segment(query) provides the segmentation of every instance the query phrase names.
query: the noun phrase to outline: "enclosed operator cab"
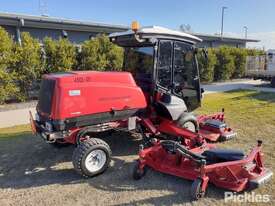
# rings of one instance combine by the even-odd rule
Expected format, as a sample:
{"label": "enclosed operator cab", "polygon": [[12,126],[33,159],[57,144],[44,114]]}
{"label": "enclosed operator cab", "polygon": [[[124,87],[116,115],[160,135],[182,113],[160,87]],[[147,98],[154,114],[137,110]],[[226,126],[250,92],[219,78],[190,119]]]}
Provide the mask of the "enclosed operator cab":
{"label": "enclosed operator cab", "polygon": [[133,31],[115,33],[110,35],[110,40],[117,45],[124,47],[125,52],[124,59],[123,70],[131,72],[136,82],[142,89],[146,96],[147,102],[154,103],[158,112],[164,116],[174,120],[178,119],[183,112],[189,112],[199,107],[201,103],[201,93],[200,82],[196,57],[196,51],[194,44],[201,41],[199,38],[182,32],[170,30],[162,27],[152,26],[154,27],[146,27]]}

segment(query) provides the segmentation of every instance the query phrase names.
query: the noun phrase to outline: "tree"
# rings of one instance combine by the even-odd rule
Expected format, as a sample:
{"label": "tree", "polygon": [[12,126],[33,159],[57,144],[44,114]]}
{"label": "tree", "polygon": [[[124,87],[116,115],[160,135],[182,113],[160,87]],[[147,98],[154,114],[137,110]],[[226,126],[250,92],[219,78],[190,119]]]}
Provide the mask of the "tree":
{"label": "tree", "polygon": [[14,61],[12,67],[12,71],[16,74],[16,78],[18,82],[20,88],[20,92],[21,96],[19,98],[23,100],[28,98],[29,97],[29,93],[28,93],[32,86],[34,81],[40,79],[41,76],[43,72],[43,69],[41,59],[42,55],[41,54],[41,48],[38,40],[35,39],[31,37],[29,33],[25,32],[21,32],[22,46],[17,43],[14,44]]}
{"label": "tree", "polygon": [[105,35],[100,35],[95,38],[84,42],[81,49],[80,65],[80,69],[85,70],[96,70],[100,71],[111,70],[119,70],[122,68],[123,58],[123,49],[121,48],[109,41],[109,38]]}
{"label": "tree", "polygon": [[43,41],[44,46],[45,60],[45,73],[50,73],[68,71],[73,70],[76,63],[76,49],[74,45],[67,39],[62,38],[57,41],[50,39],[52,38],[46,37]]}
{"label": "tree", "polygon": [[9,98],[16,95],[16,94],[19,90],[15,83],[14,82],[14,75],[10,70],[10,65],[12,61],[12,51],[13,43],[11,38],[5,30],[1,27],[0,28],[0,78],[0,103],[4,103]]}
{"label": "tree", "polygon": [[232,75],[232,78],[240,78],[244,76],[245,72],[246,61],[247,53],[246,49],[238,48],[232,48],[232,53],[234,60],[234,67],[235,67],[234,71]]}

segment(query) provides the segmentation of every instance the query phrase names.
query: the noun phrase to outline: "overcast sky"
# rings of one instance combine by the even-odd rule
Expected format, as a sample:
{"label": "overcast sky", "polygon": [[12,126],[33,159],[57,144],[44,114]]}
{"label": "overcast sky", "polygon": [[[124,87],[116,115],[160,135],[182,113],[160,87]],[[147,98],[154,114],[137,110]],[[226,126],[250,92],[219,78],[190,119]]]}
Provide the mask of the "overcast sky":
{"label": "overcast sky", "polygon": [[126,0],[73,0],[29,0],[25,1],[19,0],[0,1],[0,11],[5,12],[20,13],[38,15],[42,13],[46,13],[50,16],[67,18],[71,19],[80,20],[102,22],[114,24],[130,25],[132,20],[138,20],[141,25],[155,25],[164,26],[173,29],[178,29],[180,24],[189,24],[194,32],[214,34],[220,32],[221,20],[221,6],[228,6],[225,12],[224,25],[224,32],[229,35],[244,37],[244,26],[248,26],[248,38],[260,39],[262,43],[252,44],[248,46],[266,47],[264,49],[275,48],[275,0],[150,0],[140,0],[136,1]]}

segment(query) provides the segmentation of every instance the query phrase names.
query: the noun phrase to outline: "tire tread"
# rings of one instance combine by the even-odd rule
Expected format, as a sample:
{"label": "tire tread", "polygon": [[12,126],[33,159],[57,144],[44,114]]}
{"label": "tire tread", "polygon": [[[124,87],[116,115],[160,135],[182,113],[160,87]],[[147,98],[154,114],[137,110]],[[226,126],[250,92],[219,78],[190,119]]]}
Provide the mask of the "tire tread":
{"label": "tire tread", "polygon": [[84,172],[82,167],[81,164],[83,156],[85,155],[87,151],[96,146],[101,145],[105,147],[109,154],[110,157],[111,155],[111,150],[108,144],[104,141],[100,139],[96,138],[92,138],[82,142],[76,148],[73,153],[72,162],[76,172],[84,177],[88,178],[89,176]]}

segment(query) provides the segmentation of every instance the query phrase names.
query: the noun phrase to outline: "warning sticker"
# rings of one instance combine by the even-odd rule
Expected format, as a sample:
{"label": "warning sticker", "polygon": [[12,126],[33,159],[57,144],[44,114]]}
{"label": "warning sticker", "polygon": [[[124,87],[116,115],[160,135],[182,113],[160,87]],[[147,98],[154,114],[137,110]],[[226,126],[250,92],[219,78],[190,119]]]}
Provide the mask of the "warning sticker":
{"label": "warning sticker", "polygon": [[79,90],[69,90],[69,96],[80,96],[81,95],[81,91]]}

